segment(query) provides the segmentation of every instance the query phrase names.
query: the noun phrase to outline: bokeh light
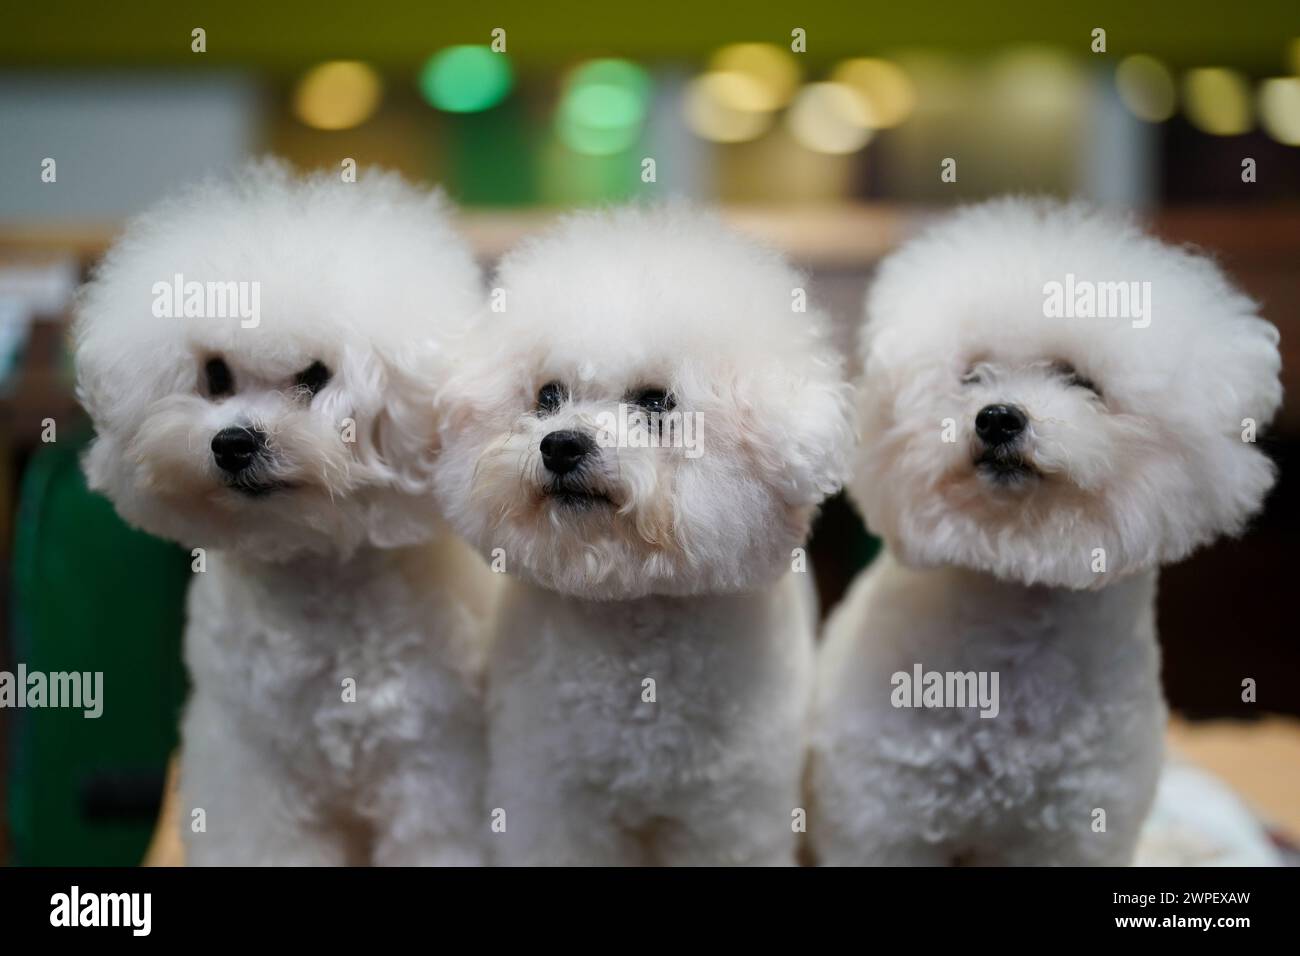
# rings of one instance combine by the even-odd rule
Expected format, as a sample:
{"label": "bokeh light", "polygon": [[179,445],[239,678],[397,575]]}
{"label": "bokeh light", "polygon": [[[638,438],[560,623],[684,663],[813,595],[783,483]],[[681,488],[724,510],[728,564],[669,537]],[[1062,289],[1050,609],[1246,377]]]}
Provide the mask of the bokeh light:
{"label": "bokeh light", "polygon": [[651,82],[645,71],[634,63],[618,59],[602,59],[588,62],[573,70],[566,79],[557,115],[557,135],[566,146],[577,152],[589,155],[611,155],[631,148],[640,137],[647,113],[651,94]]}
{"label": "bokeh light", "polygon": [[358,61],[330,61],[312,68],[298,81],[293,98],[294,113],[304,124],[321,130],[341,130],[357,126],[371,116],[379,104],[382,93],[382,83],[375,71],[367,65]]}
{"label": "bokeh light", "polygon": [[736,72],[710,72],[697,77],[688,84],[683,98],[683,111],[688,126],[699,136],[716,142],[736,143],[754,140],[772,126],[774,113],[757,107],[757,103],[766,102],[766,94],[751,76]]}
{"label": "bokeh light", "polygon": [[899,53],[895,60],[904,71],[915,92],[914,116],[926,115],[931,117],[966,109],[969,103],[969,95],[974,79],[970,63],[941,52],[931,50],[915,49]]}
{"label": "bokeh light", "polygon": [[856,58],[842,62],[833,73],[830,80],[846,86],[860,98],[869,118],[869,124],[874,128],[888,128],[898,125],[908,118],[915,106],[916,92],[911,80],[902,68],[887,60],[872,58]]}
{"label": "bokeh light", "polygon": [[1259,92],[1259,111],[1262,127],[1277,141],[1287,145],[1300,146],[1300,77],[1267,78],[1261,85]]}
{"label": "bokeh light", "polygon": [[1001,109],[1014,114],[1023,120],[1049,120],[1066,116],[1082,102],[1087,94],[1086,83],[1075,60],[1059,49],[1037,45],[1012,49],[996,57],[991,64],[990,93]]}
{"label": "bokeh light", "polygon": [[769,111],[778,109],[790,102],[800,82],[800,71],[792,53],[776,45],[764,43],[737,43],[720,48],[710,60],[708,72],[737,73],[750,78],[755,85],[757,98],[751,107],[756,110]]}
{"label": "bokeh light", "polygon": [[1183,81],[1183,97],[1188,118],[1199,130],[1215,135],[1236,135],[1250,131],[1252,124],[1251,97],[1246,79],[1238,71],[1215,67],[1192,69],[1186,74]]}
{"label": "bokeh light", "polygon": [[513,75],[506,53],[493,52],[488,46],[463,45],[446,48],[431,56],[421,71],[418,83],[423,97],[436,108],[455,113],[471,113],[486,110],[500,103],[510,91],[513,81]]}
{"label": "bokeh light", "polygon": [[1149,55],[1139,54],[1127,57],[1121,61],[1116,71],[1116,82],[1119,94],[1126,107],[1138,118],[1150,122],[1163,122],[1173,115],[1176,105],[1176,90],[1174,80],[1170,72],[1162,62]]}
{"label": "bokeh light", "polygon": [[867,111],[855,92],[843,84],[826,82],[808,84],[799,92],[786,115],[787,126],[795,140],[810,150],[831,154],[847,154],[862,148],[872,137]]}

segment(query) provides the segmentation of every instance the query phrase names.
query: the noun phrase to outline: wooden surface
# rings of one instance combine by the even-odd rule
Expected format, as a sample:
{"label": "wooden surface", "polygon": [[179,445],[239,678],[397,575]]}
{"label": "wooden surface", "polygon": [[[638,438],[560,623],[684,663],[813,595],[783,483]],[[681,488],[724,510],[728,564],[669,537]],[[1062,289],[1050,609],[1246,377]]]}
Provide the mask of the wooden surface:
{"label": "wooden surface", "polygon": [[[1189,722],[1177,717],[1171,720],[1168,735],[1168,746],[1200,767],[1225,780],[1265,823],[1300,845],[1300,719],[1273,717],[1251,722],[1233,721]],[[164,805],[155,834],[142,865],[151,866],[184,866],[184,851],[180,837],[181,816],[176,781],[176,762],[174,758],[169,771]]]}
{"label": "wooden surface", "polygon": [[1228,782],[1264,822],[1283,832],[1292,842],[1300,844],[1300,719],[1269,716],[1256,722],[1220,720],[1191,723],[1175,718],[1170,725],[1169,744],[1189,760]]}
{"label": "wooden surface", "polygon": [[184,850],[181,840],[181,816],[178,784],[179,764],[174,755],[168,766],[162,809],[149,847],[142,862],[144,866],[164,867],[184,865]]}

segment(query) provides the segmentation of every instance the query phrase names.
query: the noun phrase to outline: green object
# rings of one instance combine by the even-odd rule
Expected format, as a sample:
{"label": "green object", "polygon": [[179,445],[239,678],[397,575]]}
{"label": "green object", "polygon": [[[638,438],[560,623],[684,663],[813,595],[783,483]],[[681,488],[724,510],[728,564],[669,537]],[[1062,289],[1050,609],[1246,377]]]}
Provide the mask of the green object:
{"label": "green object", "polygon": [[474,113],[491,108],[505,98],[512,85],[512,73],[506,53],[493,52],[488,46],[461,45],[449,47],[437,53],[428,60],[420,73],[419,86],[425,99],[436,108],[455,113]]}
{"label": "green object", "polygon": [[102,672],[102,716],[90,719],[78,708],[21,708],[6,712],[17,735],[9,799],[16,863],[24,865],[132,865],[140,862],[154,826],[168,756],[176,745],[179,713],[187,688],[180,654],[184,596],[191,574],[188,552],[125,526],[108,501],[87,489],[78,461],[85,440],[48,445],[34,455],[22,482],[14,549],[14,670],[21,664],[29,672]]}
{"label": "green object", "polygon": [[626,60],[602,59],[589,62],[578,68],[569,80],[557,114],[557,134],[568,147],[579,153],[598,156],[613,155],[630,149],[640,136],[651,96],[651,83],[645,70]]}
{"label": "green object", "polygon": [[[460,202],[466,205],[501,206],[522,206],[537,202],[536,145],[532,138],[525,105],[515,98],[490,111],[457,116],[448,125],[442,156],[448,163],[447,181]],[[435,170],[430,170],[430,178],[438,178]]]}

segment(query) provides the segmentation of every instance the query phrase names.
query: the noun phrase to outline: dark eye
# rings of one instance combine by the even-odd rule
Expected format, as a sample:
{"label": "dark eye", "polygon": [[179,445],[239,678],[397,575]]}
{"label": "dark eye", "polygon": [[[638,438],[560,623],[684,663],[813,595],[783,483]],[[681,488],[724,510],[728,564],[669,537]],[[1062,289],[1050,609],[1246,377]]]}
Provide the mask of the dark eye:
{"label": "dark eye", "polygon": [[234,383],[233,376],[226,362],[220,357],[208,358],[204,366],[205,379],[208,396],[215,398],[227,396],[234,393]]}
{"label": "dark eye", "polygon": [[549,415],[555,413],[560,408],[567,398],[567,391],[561,383],[552,381],[547,383],[540,388],[537,396],[536,411],[542,415]]}
{"label": "dark eye", "polygon": [[328,367],[317,360],[295,376],[295,385],[306,390],[314,397],[330,381],[332,374]]}
{"label": "dark eye", "polygon": [[1101,390],[1091,379],[1077,372],[1074,366],[1067,362],[1055,362],[1052,370],[1065,379],[1066,384],[1071,387],[1078,387],[1086,389],[1101,397]]}
{"label": "dark eye", "polygon": [[662,413],[670,411],[675,407],[675,399],[666,389],[654,387],[639,389],[631,395],[631,402],[650,413]]}
{"label": "dark eye", "polygon": [[1090,379],[1079,374],[1075,374],[1068,379],[1068,383],[1073,387],[1080,387],[1088,390],[1094,393],[1097,397],[1101,397],[1102,393],[1099,387]]}

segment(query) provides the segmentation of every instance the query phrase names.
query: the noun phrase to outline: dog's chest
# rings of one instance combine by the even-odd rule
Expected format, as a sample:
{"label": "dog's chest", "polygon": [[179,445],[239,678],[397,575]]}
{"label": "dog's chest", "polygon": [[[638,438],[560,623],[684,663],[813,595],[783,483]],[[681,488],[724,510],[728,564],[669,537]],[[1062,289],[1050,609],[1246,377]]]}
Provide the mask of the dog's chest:
{"label": "dog's chest", "polygon": [[[797,732],[799,681],[774,649],[771,619],[734,601],[647,602],[585,606],[549,597],[540,603],[513,609],[494,654],[492,694],[513,713],[502,732],[536,734],[564,742],[564,753],[556,771],[571,775],[574,783],[593,786],[613,795],[652,803],[724,773],[733,762],[749,758],[755,743],[766,735]],[[783,635],[792,646],[800,635]]]}
{"label": "dog's chest", "polygon": [[1104,593],[1047,594],[998,588],[948,593],[930,584],[926,603],[907,602],[908,614],[888,615],[867,606],[863,619],[868,636],[863,642],[866,664],[858,691],[866,720],[840,738],[870,752],[869,762],[879,769],[878,782],[905,806],[925,807],[914,795],[941,790],[945,795],[940,814],[948,823],[1025,813],[1058,788],[1076,792],[1078,779],[1095,779],[1099,766],[1123,762],[1126,752],[1142,752],[1159,733],[1158,653],[1150,625],[1149,584],[1135,582]]}
{"label": "dog's chest", "polygon": [[1027,752],[1057,751],[1073,737],[1092,741],[1110,730],[1111,711],[1104,705],[1110,695],[1129,686],[1135,693],[1155,675],[1150,657],[1129,640],[1111,640],[1092,631],[1097,623],[1077,616],[1055,617],[1050,611],[1011,620],[977,610],[934,622],[915,622],[910,641],[892,646],[876,681],[887,689],[888,707],[880,709],[887,723],[949,737],[954,754],[982,749],[1008,757],[1024,747]]}
{"label": "dog's chest", "polygon": [[197,692],[218,696],[251,737],[274,751],[277,759],[313,781],[332,781],[338,788],[349,788],[381,770],[394,748],[425,733],[436,706],[452,707],[451,697],[470,683],[459,671],[470,663],[459,660],[447,636],[456,630],[454,607],[440,607],[413,593],[400,577],[383,577],[352,588],[335,581],[288,592],[265,588],[265,582],[228,578],[195,583],[187,650]]}
{"label": "dog's chest", "polygon": [[594,630],[577,643],[557,635],[557,652],[568,660],[572,679],[559,682],[554,701],[554,717],[573,730],[579,753],[586,755],[586,771],[593,779],[616,785],[622,780],[641,789],[648,784],[649,768],[671,769],[678,783],[714,760],[729,731],[728,722],[743,705],[743,698],[728,702],[718,691],[730,666],[728,648],[716,645],[695,648],[691,645],[711,639],[702,622],[680,621],[650,613],[629,620],[621,628],[613,621],[596,621]]}

